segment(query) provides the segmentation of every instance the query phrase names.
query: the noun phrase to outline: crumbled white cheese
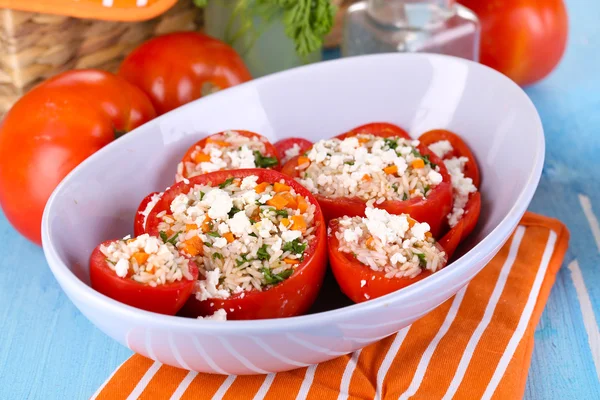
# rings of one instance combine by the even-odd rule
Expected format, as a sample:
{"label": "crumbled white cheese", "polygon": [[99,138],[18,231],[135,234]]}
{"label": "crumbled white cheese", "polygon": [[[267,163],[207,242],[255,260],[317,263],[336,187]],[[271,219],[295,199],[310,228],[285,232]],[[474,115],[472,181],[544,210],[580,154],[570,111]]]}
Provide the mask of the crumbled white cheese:
{"label": "crumbled white cheese", "polygon": [[197,319],[202,320],[209,320],[222,321],[226,321],[227,319],[227,312],[223,309],[219,309],[212,314],[212,315],[204,317],[199,316]]}
{"label": "crumbled white cheese", "polygon": [[223,222],[221,222],[218,226],[218,230],[219,234],[223,235],[224,234],[230,231],[230,229],[227,223]]}
{"label": "crumbled white cheese", "polygon": [[126,259],[120,258],[122,259],[119,259],[115,266],[115,271],[118,276],[122,278],[124,278],[127,276],[129,268],[129,263]]}
{"label": "crumbled white cheese", "polygon": [[453,207],[452,211],[448,216],[448,221],[451,228],[455,226],[462,218],[464,214],[464,208],[468,201],[469,195],[477,191],[477,189],[474,185],[472,179],[464,176],[464,171],[465,165],[468,160],[466,157],[457,157],[443,161],[451,177],[453,192]]}
{"label": "crumbled white cheese", "polygon": [[244,178],[241,182],[240,189],[243,190],[251,190],[255,188],[257,186],[257,182],[258,176],[254,175],[252,175]]}
{"label": "crumbled white cheese", "polygon": [[228,243],[226,239],[222,237],[218,238],[217,237],[213,243],[213,246],[217,248],[221,248],[225,247]]}
{"label": "crumbled white cheese", "polygon": [[276,229],[274,228],[276,228],[272,221],[269,219],[260,219],[262,220],[255,224],[255,226],[258,230],[259,236],[263,237],[264,238],[269,238],[271,235],[271,231]]}
{"label": "crumbled white cheese", "polygon": [[230,297],[230,292],[226,290],[220,289],[222,290],[217,289],[221,272],[219,268],[217,268],[212,271],[207,271],[205,279],[198,281],[198,290],[196,293],[196,297],[199,301],[203,301],[212,298],[226,299]]}
{"label": "crumbled white cheese", "polygon": [[256,168],[255,159],[253,152],[247,145],[242,145],[240,150],[234,151],[229,151],[228,154],[231,159],[231,164],[233,168]]}
{"label": "crumbled white cheese", "polygon": [[144,227],[145,227],[147,220],[148,217],[153,208],[154,208],[162,196],[163,192],[155,194],[151,197],[151,201],[147,204],[145,209],[143,210],[145,211],[140,212],[143,216],[144,217],[143,222]]}
{"label": "crumbled white cheese", "polygon": [[301,147],[296,143],[290,148],[288,149],[284,152],[284,157],[282,161],[284,163],[295,157],[299,155]]}
{"label": "crumbled white cheese", "polygon": [[259,200],[260,203],[264,204],[271,199],[272,199],[273,196],[270,194],[265,194],[261,196]]}
{"label": "crumbled white cheese", "polygon": [[210,206],[208,212],[208,216],[212,219],[227,219],[229,212],[233,206],[232,200],[228,193],[223,190],[219,189],[214,189],[205,194],[202,203]]}
{"label": "crumbled white cheese", "polygon": [[230,219],[227,222],[231,231],[235,235],[240,236],[250,229],[251,225],[252,225],[249,219],[244,211],[239,211]]}
{"label": "crumbled white cheese", "polygon": [[390,262],[394,265],[399,264],[403,264],[407,262],[407,258],[403,255],[400,253],[394,253],[390,258]]}
{"label": "crumbled white cheese", "polygon": [[443,140],[430,144],[428,147],[436,156],[440,158],[444,158],[447,154],[453,151],[453,148],[451,144],[448,140]]}
{"label": "crumbled white cheese", "polygon": [[356,229],[345,229],[344,232],[344,240],[348,242],[357,242],[360,237],[362,236],[363,232],[361,228],[359,227],[354,228]]}
{"label": "crumbled white cheese", "polygon": [[432,184],[436,185],[442,182],[444,180],[443,179],[442,175],[438,172],[434,170],[430,170],[428,174],[428,177],[432,183]]}
{"label": "crumbled white cheese", "polygon": [[411,229],[411,232],[414,237],[418,240],[425,240],[425,232],[429,232],[430,228],[429,224],[425,223],[415,223]]}
{"label": "crumbled white cheese", "polygon": [[366,218],[363,218],[363,221],[369,230],[370,233],[381,240],[383,244],[386,244],[404,236],[406,232],[409,228],[409,224],[406,215],[393,215],[382,209],[367,207],[365,211]]}
{"label": "crumbled white cheese", "polygon": [[285,242],[289,242],[299,238],[303,235],[302,234],[300,231],[292,230],[287,230],[289,231],[282,232],[281,237]]}

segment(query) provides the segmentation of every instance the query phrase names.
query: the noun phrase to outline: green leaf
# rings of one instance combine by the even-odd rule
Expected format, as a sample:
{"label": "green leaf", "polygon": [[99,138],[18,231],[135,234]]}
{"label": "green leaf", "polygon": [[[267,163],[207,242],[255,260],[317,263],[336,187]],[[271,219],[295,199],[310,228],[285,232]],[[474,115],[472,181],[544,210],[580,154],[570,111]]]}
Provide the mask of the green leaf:
{"label": "green leaf", "polygon": [[427,194],[430,190],[431,189],[429,185],[426,185],[424,188],[424,195],[426,196]]}
{"label": "green leaf", "polygon": [[258,150],[253,151],[255,158],[255,163],[256,167],[261,168],[270,168],[277,165],[279,160],[275,157],[266,157],[261,154]]}
{"label": "green leaf", "polygon": [[284,216],[282,217],[287,218],[289,215],[287,210],[275,210],[276,215],[279,216]]}
{"label": "green leaf", "polygon": [[305,250],[307,245],[305,243],[301,243],[299,238],[294,240],[290,242],[285,243],[282,248],[283,251],[289,251],[296,254],[302,254]]}
{"label": "green leaf", "polygon": [[422,269],[426,268],[427,264],[427,262],[426,257],[424,253],[414,253],[419,259],[419,264]]}
{"label": "green leaf", "polygon": [[247,235],[257,238],[257,235],[253,232],[252,232]]}
{"label": "green leaf", "polygon": [[274,274],[271,269],[267,268],[262,268],[261,271],[266,281],[267,285],[271,285],[280,283],[287,279],[293,274],[294,270],[290,269],[285,270],[278,274]]}
{"label": "green leaf", "polygon": [[178,236],[182,233],[180,232],[178,232],[174,235],[169,239],[168,239],[166,243],[170,243],[175,246],[176,245]]}
{"label": "green leaf", "polygon": [[205,246],[210,247],[214,246],[211,244],[213,243],[208,242],[203,242]]}
{"label": "green leaf", "polygon": [[116,266],[116,263],[112,261],[107,258],[106,257],[105,261],[113,265],[114,266]]}
{"label": "green leaf", "polygon": [[266,244],[263,244],[259,249],[257,252],[257,258],[264,261],[269,260],[271,256],[269,255]]}
{"label": "green leaf", "polygon": [[392,184],[393,191],[394,190],[397,194],[399,186],[397,183],[396,183]]}
{"label": "green leaf", "polygon": [[236,263],[237,267],[241,267],[244,264],[248,262],[252,261],[247,258],[248,254],[242,254],[240,258],[236,260]]}
{"label": "green leaf", "polygon": [[228,214],[229,218],[233,218],[233,216],[237,213],[241,211],[241,210],[234,206],[233,206],[229,212]]}
{"label": "green leaf", "polygon": [[223,256],[221,253],[214,253],[213,252],[212,257],[213,260],[218,258],[219,259],[223,260],[224,257]]}
{"label": "green leaf", "polygon": [[208,0],[193,0],[194,4],[198,7],[202,8],[206,6],[208,2]]}
{"label": "green leaf", "polygon": [[207,235],[213,237],[221,237],[221,236],[218,232],[214,231],[210,231],[212,232],[208,232]]}
{"label": "green leaf", "polygon": [[202,201],[205,195],[206,194],[202,191],[199,192],[200,196],[200,200]]}
{"label": "green leaf", "polygon": [[384,144],[387,145],[388,148],[394,150],[398,147],[398,141],[393,139],[387,138],[384,139]]}
{"label": "green leaf", "polygon": [[160,237],[163,242],[163,243],[167,243],[168,239],[169,239],[167,235],[164,231],[160,231],[159,233]]}
{"label": "green leaf", "polygon": [[233,177],[226,180],[222,183],[219,186],[220,189],[223,189],[228,186],[232,184],[234,179]]}
{"label": "green leaf", "polygon": [[406,192],[405,193],[404,191],[402,200],[404,201],[408,200],[409,197],[408,196]]}

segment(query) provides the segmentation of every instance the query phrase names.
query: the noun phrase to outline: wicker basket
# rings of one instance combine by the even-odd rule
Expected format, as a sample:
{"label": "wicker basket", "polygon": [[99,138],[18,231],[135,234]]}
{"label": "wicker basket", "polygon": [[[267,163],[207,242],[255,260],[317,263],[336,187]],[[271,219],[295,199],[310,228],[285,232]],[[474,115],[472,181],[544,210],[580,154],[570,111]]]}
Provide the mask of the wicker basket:
{"label": "wicker basket", "polygon": [[136,46],[150,37],[175,31],[200,29],[202,25],[201,12],[193,5],[192,0],[180,0],[174,7],[161,16],[143,22],[113,22],[81,19],[64,16],[34,13],[4,9],[0,9],[0,115],[5,114],[18,98],[39,82],[53,75],[70,69],[81,68],[98,68],[115,72],[123,58]]}

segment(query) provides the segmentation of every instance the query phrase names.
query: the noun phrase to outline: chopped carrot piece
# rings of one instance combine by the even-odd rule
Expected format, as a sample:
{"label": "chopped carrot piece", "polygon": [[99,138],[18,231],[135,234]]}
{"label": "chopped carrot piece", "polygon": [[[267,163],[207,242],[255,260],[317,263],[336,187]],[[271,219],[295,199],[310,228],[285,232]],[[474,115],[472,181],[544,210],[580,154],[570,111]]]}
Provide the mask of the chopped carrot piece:
{"label": "chopped carrot piece", "polygon": [[211,158],[209,154],[204,153],[200,151],[195,154],[193,158],[196,163],[198,164],[204,162],[210,162]]}
{"label": "chopped carrot piece", "polygon": [[241,179],[234,179],[233,183],[235,186],[240,187],[241,185]]}
{"label": "chopped carrot piece", "polygon": [[309,205],[305,198],[301,196],[297,196],[296,200],[297,202],[297,208],[301,213],[305,213],[308,209]]}
{"label": "chopped carrot piece", "polygon": [[396,165],[392,165],[383,169],[384,172],[388,174],[396,174],[398,171],[398,169]]}
{"label": "chopped carrot piece", "polygon": [[409,227],[412,228],[415,224],[417,221],[409,217],[408,218]]}
{"label": "chopped carrot piece", "polygon": [[369,174],[365,174],[362,178],[363,181],[367,181],[367,182],[372,180],[372,178]]}
{"label": "chopped carrot piece", "polygon": [[290,186],[277,182],[275,183],[274,184],[274,191],[277,193],[289,191],[291,189]]}
{"label": "chopped carrot piece", "polygon": [[298,207],[297,199],[296,196],[295,196],[288,192],[285,192],[281,194],[287,201],[288,202],[286,206],[290,208],[295,209]]}
{"label": "chopped carrot piece", "polygon": [[365,243],[368,248],[373,248],[373,244],[374,240],[372,236],[368,238]]}
{"label": "chopped carrot piece", "polygon": [[257,193],[263,193],[269,185],[267,182],[263,182],[259,184],[255,187],[256,194]]}
{"label": "chopped carrot piece", "polygon": [[431,232],[427,231],[429,232],[425,232],[425,237],[427,238],[431,238],[432,236]]}
{"label": "chopped carrot piece", "polygon": [[290,220],[287,218],[282,218],[281,223],[286,227],[288,227],[290,223]]}
{"label": "chopped carrot piece", "polygon": [[284,261],[284,263],[292,265],[301,263],[300,262],[300,261],[296,259],[285,258],[283,261]]}
{"label": "chopped carrot piece", "polygon": [[367,138],[358,138],[358,142],[361,144],[364,144],[368,142],[370,140]]}
{"label": "chopped carrot piece", "polygon": [[226,242],[231,243],[233,242],[235,238],[233,234],[234,233],[228,232],[221,235],[228,241]]}
{"label": "chopped carrot piece", "polygon": [[147,253],[143,252],[137,252],[133,254],[132,255],[132,259],[133,257],[136,261],[138,265],[142,265],[148,260],[149,256]]}
{"label": "chopped carrot piece", "polygon": [[198,226],[195,224],[186,224],[186,229],[185,227],[186,232],[188,232],[194,230],[198,230]]}
{"label": "chopped carrot piece", "polygon": [[283,209],[289,202],[284,196],[280,194],[276,194],[274,197],[267,201],[266,205],[272,206],[279,210]]}
{"label": "chopped carrot piece", "polygon": [[293,222],[291,229],[294,230],[299,230],[297,231],[305,232],[307,228],[307,225],[305,220],[303,216],[299,215],[295,215],[291,217]]}
{"label": "chopped carrot piece", "polygon": [[297,169],[303,169],[308,168],[308,167],[310,164],[310,160],[308,157],[304,156],[299,156],[297,162]]}
{"label": "chopped carrot piece", "polygon": [[195,236],[183,242],[183,246],[181,248],[182,251],[193,257],[199,255],[203,255],[203,243],[199,236]]}
{"label": "chopped carrot piece", "polygon": [[230,143],[225,141],[214,139],[209,137],[208,139],[207,137],[207,143],[211,143],[222,147],[226,147],[230,145]]}
{"label": "chopped carrot piece", "polygon": [[202,223],[201,230],[204,233],[206,233],[210,231],[211,229],[211,220],[209,216],[207,215],[206,214],[204,222]]}
{"label": "chopped carrot piece", "polygon": [[172,237],[175,232],[171,229],[170,228],[165,232],[167,236],[168,237],[170,237],[168,238]]}
{"label": "chopped carrot piece", "polygon": [[418,158],[414,160],[413,160],[411,164],[414,169],[420,169],[425,167],[425,164],[423,160],[424,159]]}

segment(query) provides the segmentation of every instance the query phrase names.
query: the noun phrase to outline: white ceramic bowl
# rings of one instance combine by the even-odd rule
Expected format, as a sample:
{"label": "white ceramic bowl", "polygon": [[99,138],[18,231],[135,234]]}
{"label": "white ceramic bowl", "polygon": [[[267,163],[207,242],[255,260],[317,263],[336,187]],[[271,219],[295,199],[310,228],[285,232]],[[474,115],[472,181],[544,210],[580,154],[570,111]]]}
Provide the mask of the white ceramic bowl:
{"label": "white ceramic bowl", "polygon": [[[259,79],[191,103],[146,124],[106,147],[85,161],[62,182],[49,200],[43,217],[42,232],[44,251],[53,273],[67,295],[86,317],[107,334],[136,352],[169,365],[197,371],[225,374],[254,374],[287,370],[320,362],[351,352],[398,331],[439,305],[468,283],[503,245],[527,208],[536,188],[542,169],[544,154],[543,130],[535,108],[523,91],[505,76],[478,64],[446,56],[386,54],[337,60],[299,68]],[[364,303],[293,318],[253,321],[204,321],[154,314],[119,303],[93,290],[89,285],[88,258],[93,248],[102,241],[131,233],[134,214],[141,199],[150,192],[163,189],[173,182],[177,162],[189,146],[203,136],[227,129],[245,129],[261,133],[273,141],[290,136],[299,136],[314,140],[331,137],[363,123],[385,121],[399,124],[415,136],[432,128],[446,128],[460,133],[472,148],[479,161],[483,179],[482,191],[483,205],[481,219],[461,258],[434,275],[398,292]]]}

